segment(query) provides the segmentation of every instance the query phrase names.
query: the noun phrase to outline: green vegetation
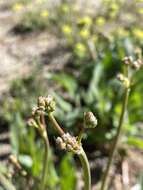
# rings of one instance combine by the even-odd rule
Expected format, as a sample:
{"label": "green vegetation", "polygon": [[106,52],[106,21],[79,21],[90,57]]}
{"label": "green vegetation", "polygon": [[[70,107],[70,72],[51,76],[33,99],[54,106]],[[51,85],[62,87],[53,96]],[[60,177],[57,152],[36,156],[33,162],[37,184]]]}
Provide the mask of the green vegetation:
{"label": "green vegetation", "polygon": [[[115,1],[109,0],[104,0],[101,7],[96,13],[87,8],[83,11],[81,7],[73,2],[69,3],[65,1],[53,8],[49,8],[46,1],[37,1],[33,3],[28,1],[23,1],[12,5],[13,12],[22,12],[18,24],[15,29],[22,33],[24,31],[28,36],[29,32],[46,31],[55,35],[64,42],[64,47],[70,54],[70,58],[63,69],[56,71],[48,72],[43,77],[42,72],[42,68],[36,66],[29,77],[12,82],[10,90],[1,99],[1,108],[0,115],[1,121],[4,125],[9,127],[12,150],[12,154],[16,156],[16,161],[6,167],[2,167],[0,174],[0,180],[7,189],[23,189],[38,189],[43,190],[47,188],[50,190],[76,190],[78,182],[77,175],[81,166],[73,156],[73,153],[79,156],[83,169],[85,186],[85,190],[90,190],[90,176],[89,167],[91,159],[92,151],[96,150],[100,151],[101,155],[105,155],[109,157],[109,161],[105,170],[105,175],[99,179],[99,183],[103,183],[101,189],[103,190],[106,184],[109,170],[113,161],[116,156],[121,160],[127,157],[129,147],[133,147],[139,150],[143,151],[143,130],[141,126],[143,122],[142,96],[143,92],[143,74],[142,62],[143,34],[141,22],[140,22],[143,17],[143,10],[135,0],[129,5],[126,1],[122,0]],[[58,122],[64,129],[59,130],[59,136],[56,141],[61,149],[67,149],[67,145],[63,140],[63,131],[68,131],[73,137],[77,137],[75,143],[87,150],[87,158],[89,155],[89,164],[84,152],[80,154],[70,149],[71,154],[60,150],[55,144],[54,137],[58,135],[52,127],[57,128],[57,124],[47,108],[41,111],[41,101],[43,106],[43,99],[38,101],[38,114],[42,114],[43,119],[37,120],[32,114],[32,123],[37,129],[28,126],[27,122],[31,116],[31,111],[38,97],[47,97],[48,93],[54,97],[56,104],[54,115]],[[86,122],[83,118],[89,111],[95,114],[99,125],[95,128],[92,127],[96,120]],[[135,10],[130,11],[133,5]],[[112,149],[111,155],[107,153]],[[131,94],[127,98],[129,90]],[[84,125],[88,123],[88,129]],[[120,134],[120,141],[118,141]]]}

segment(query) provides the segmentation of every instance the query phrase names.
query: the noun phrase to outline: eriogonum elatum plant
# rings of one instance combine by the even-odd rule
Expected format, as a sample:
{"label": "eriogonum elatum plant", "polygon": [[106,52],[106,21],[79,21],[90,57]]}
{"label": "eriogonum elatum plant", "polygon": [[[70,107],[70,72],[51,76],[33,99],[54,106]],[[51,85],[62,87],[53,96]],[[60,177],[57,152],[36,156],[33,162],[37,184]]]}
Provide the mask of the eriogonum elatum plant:
{"label": "eriogonum elatum plant", "polygon": [[134,59],[130,56],[124,57],[123,62],[124,68],[124,72],[117,75],[117,79],[121,82],[122,86],[124,89],[122,104],[122,108],[120,116],[118,125],[116,134],[114,138],[111,146],[111,150],[107,164],[101,183],[101,190],[105,190],[107,188],[108,184],[107,185],[110,170],[114,156],[115,152],[116,152],[119,141],[120,136],[122,131],[122,128],[124,120],[126,109],[127,109],[128,99],[132,84],[132,80],[134,76],[135,73],[136,75],[136,71],[140,69],[143,64],[142,59],[141,50],[139,49],[137,49],[136,54],[136,58]]}
{"label": "eriogonum elatum plant", "polygon": [[[45,147],[45,154],[43,162],[43,169],[41,179],[41,183],[40,190],[44,190],[45,188],[45,181],[47,169],[47,163],[48,155],[49,143],[48,138],[47,131],[44,119],[44,116],[47,115],[53,127],[57,132],[59,136],[56,139],[56,143],[59,148],[66,151],[71,152],[74,154],[76,154],[79,158],[80,159],[83,171],[84,189],[85,190],[91,190],[91,179],[89,163],[86,155],[82,147],[82,143],[81,142],[83,130],[81,132],[78,137],[73,136],[67,132],[65,132],[56,120],[53,113],[55,110],[55,101],[53,97],[49,95],[46,97],[39,97],[38,100],[37,107],[33,109],[32,118],[28,121],[29,125],[35,127],[39,132],[44,141]],[[92,112],[88,112],[84,113],[84,125],[83,129],[86,128],[92,128],[96,127],[97,123],[97,119],[96,118],[93,114]]]}

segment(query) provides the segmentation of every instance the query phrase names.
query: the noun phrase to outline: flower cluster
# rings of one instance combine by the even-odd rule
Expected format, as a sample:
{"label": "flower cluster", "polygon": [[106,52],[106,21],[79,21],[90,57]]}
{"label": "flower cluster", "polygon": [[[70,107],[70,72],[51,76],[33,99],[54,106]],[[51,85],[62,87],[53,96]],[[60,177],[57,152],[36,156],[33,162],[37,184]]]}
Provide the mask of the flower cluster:
{"label": "flower cluster", "polygon": [[137,53],[137,59],[133,60],[134,59],[130,56],[126,57],[124,57],[123,62],[127,65],[131,66],[132,68],[137,70],[140,69],[140,68],[143,64],[141,56],[141,52],[139,50],[135,53]]}
{"label": "flower cluster", "polygon": [[48,97],[42,97],[42,96],[38,98],[37,107],[34,108],[32,112],[32,119],[31,117],[28,121],[28,125],[32,127],[37,128],[41,136],[45,139],[47,138],[47,133],[45,124],[43,123],[43,119],[42,119],[45,113],[49,114],[50,113],[54,111],[55,109],[55,102],[52,96],[50,95],[46,96]]}
{"label": "flower cluster", "polygon": [[142,53],[140,49],[136,49],[136,59],[132,59],[134,58],[130,56],[127,56],[123,58],[123,62],[127,69],[126,75],[121,73],[117,74],[117,79],[121,82],[122,82],[125,87],[127,88],[131,87],[130,86],[132,75],[135,72],[131,72],[131,74],[129,74],[129,72],[130,70],[128,69],[139,70],[143,64],[142,57]]}
{"label": "flower cluster", "polygon": [[80,154],[81,148],[81,146],[77,141],[76,137],[72,136],[68,133],[64,133],[61,137],[57,137],[56,142],[56,143],[60,149],[69,151],[73,152],[77,154]]}
{"label": "flower cluster", "polygon": [[43,97],[41,96],[38,98],[37,107],[34,107],[32,113],[33,116],[38,116],[44,113],[50,113],[54,111],[55,109],[55,103],[54,98],[50,95],[46,96],[48,97]]}
{"label": "flower cluster", "polygon": [[129,77],[124,76],[122,73],[118,73],[120,74],[117,74],[117,79],[121,82],[122,82],[124,86],[128,88],[130,86],[130,82],[128,78]]}

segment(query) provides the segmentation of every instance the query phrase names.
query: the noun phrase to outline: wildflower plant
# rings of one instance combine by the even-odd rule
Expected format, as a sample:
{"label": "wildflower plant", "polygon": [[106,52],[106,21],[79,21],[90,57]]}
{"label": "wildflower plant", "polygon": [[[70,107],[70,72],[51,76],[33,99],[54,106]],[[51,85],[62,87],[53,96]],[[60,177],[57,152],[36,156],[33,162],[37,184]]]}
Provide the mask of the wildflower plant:
{"label": "wildflower plant", "polygon": [[116,152],[120,137],[122,133],[122,129],[124,122],[125,115],[128,103],[128,100],[130,92],[132,86],[133,78],[136,73],[136,71],[140,69],[143,64],[142,56],[141,51],[140,49],[137,49],[135,59],[131,58],[133,57],[128,56],[123,59],[124,69],[123,73],[119,73],[117,76],[117,78],[120,82],[121,83],[123,88],[124,88],[123,99],[121,113],[119,120],[119,121],[116,134],[114,138],[111,146],[111,150],[105,171],[103,175],[103,177],[101,181],[101,190],[106,190],[108,181],[110,169],[113,161],[114,156]]}
{"label": "wildflower plant", "polygon": [[[48,116],[49,119],[53,127],[59,135],[56,139],[56,143],[59,148],[66,151],[71,152],[79,157],[80,160],[82,165],[83,171],[84,186],[84,190],[91,190],[91,181],[90,168],[88,160],[86,155],[82,147],[82,142],[81,144],[83,129],[81,132],[79,136],[77,137],[73,136],[67,132],[65,132],[57,122],[53,114],[55,110],[55,102],[52,96],[48,95],[50,96],[44,97],[39,97],[38,100],[37,107],[33,110],[32,114],[32,118],[29,119],[28,124],[38,130],[44,142],[45,148],[45,153],[43,163],[43,169],[41,179],[41,184],[40,189],[43,190],[45,189],[45,180],[47,169],[47,163],[49,147],[49,142],[48,138],[47,131],[44,119],[44,116]],[[95,117],[92,112],[86,112],[84,115],[84,127],[87,128],[92,128],[96,127],[97,123],[97,121]]]}

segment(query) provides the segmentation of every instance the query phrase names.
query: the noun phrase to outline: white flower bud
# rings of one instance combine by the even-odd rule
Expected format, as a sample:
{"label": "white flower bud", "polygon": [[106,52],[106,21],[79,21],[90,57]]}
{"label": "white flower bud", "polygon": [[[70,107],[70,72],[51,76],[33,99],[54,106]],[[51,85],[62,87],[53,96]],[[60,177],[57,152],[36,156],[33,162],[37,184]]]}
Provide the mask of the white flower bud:
{"label": "white flower bud", "polygon": [[95,128],[97,125],[97,119],[96,118],[92,112],[85,112],[84,115],[84,127],[87,128]]}

